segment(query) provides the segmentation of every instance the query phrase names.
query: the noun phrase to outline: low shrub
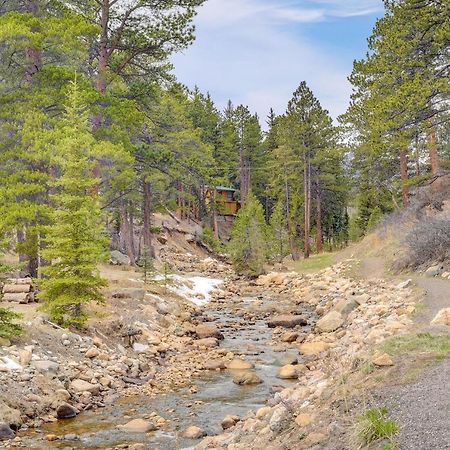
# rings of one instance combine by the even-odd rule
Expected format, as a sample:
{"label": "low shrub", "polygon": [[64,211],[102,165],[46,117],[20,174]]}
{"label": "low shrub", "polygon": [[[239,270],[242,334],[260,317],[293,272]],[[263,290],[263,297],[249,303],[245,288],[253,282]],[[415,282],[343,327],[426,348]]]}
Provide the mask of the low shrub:
{"label": "low shrub", "polygon": [[360,448],[380,439],[391,439],[399,429],[398,424],[393,420],[387,418],[388,410],[385,406],[381,408],[373,408],[366,411],[359,419],[356,425],[356,438],[360,446]]}
{"label": "low shrub", "polygon": [[6,308],[0,308],[0,337],[8,339],[19,336],[23,333],[23,329],[21,325],[15,323],[15,320],[20,319],[22,315],[11,310]]}

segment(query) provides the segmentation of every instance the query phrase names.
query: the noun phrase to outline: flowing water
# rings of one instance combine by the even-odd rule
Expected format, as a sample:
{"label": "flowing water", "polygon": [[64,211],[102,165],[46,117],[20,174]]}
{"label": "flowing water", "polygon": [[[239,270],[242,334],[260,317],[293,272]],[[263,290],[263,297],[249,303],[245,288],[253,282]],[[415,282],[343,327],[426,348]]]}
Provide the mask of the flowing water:
{"label": "flowing water", "polygon": [[[155,397],[139,396],[125,398],[103,408],[92,411],[84,412],[75,418],[44,425],[41,430],[31,431],[22,438],[28,449],[107,449],[121,444],[144,443],[148,449],[171,450],[190,448],[198,442],[181,437],[182,433],[188,426],[195,425],[204,429],[209,435],[221,432],[221,421],[227,414],[243,416],[251,410],[263,406],[269,397],[272,386],[287,386],[292,382],[275,378],[281,364],[279,360],[283,354],[275,353],[268,344],[271,339],[271,331],[264,320],[247,321],[229,311],[215,310],[208,310],[208,314],[222,330],[225,338],[220,346],[246,355],[246,359],[255,364],[255,370],[265,383],[252,386],[238,386],[232,382],[233,375],[230,371],[210,372],[195,381],[198,392],[192,393],[185,389]],[[145,434],[124,433],[116,427],[133,419],[155,412],[169,421],[163,430]],[[50,442],[45,439],[45,434],[54,434],[61,437],[70,434],[76,434],[78,439],[70,441],[66,439]],[[253,299],[245,299],[243,304],[245,308],[252,308]]]}

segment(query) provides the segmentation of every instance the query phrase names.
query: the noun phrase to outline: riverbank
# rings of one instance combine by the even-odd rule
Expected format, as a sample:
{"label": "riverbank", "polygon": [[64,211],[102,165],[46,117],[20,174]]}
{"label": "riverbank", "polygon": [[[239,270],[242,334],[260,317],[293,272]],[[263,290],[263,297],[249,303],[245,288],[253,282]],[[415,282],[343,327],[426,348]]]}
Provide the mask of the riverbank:
{"label": "riverbank", "polygon": [[[395,281],[353,279],[349,274],[356,261],[345,261],[316,273],[272,273],[251,281],[234,276],[228,266],[213,260],[185,255],[182,266],[197,270],[175,276],[179,285],[146,287],[143,298],[125,298],[120,294],[142,292],[143,287],[121,287],[110,291],[115,314],[92,324],[90,329],[96,336],[82,336],[72,345],[63,347],[63,352],[47,356],[47,360],[60,365],[55,373],[37,372],[32,360],[30,369],[10,374],[16,394],[26,404],[47,405],[45,410],[36,408],[32,417],[17,409],[26,418],[16,438],[3,445],[18,448],[154,448],[169,449],[186,447],[244,449],[269,447],[276,448],[348,448],[340,433],[345,433],[353,400],[368,391],[371,382],[366,372],[382,374],[392,369],[394,361],[378,350],[385,339],[409,329],[417,294],[407,283],[401,286]],[[133,348],[115,340],[116,321],[141,329]],[[77,417],[66,420],[58,419],[57,408],[66,403],[74,408]],[[187,300],[186,293],[195,296],[195,283],[188,281],[200,276],[207,280],[222,279],[223,283],[203,281],[197,299]],[[123,426],[136,419],[146,432],[128,432]],[[136,283],[137,274],[118,272],[122,283]],[[52,386],[35,394],[37,380],[44,380]],[[204,285],[220,287],[205,299]],[[64,330],[52,329],[54,341],[63,339]],[[83,385],[84,392],[76,391],[77,379],[96,387]],[[40,356],[42,344],[31,352]],[[19,378],[31,373],[34,377],[27,381]],[[18,394],[26,385],[29,392],[24,395]],[[199,441],[205,432],[209,436]]]}

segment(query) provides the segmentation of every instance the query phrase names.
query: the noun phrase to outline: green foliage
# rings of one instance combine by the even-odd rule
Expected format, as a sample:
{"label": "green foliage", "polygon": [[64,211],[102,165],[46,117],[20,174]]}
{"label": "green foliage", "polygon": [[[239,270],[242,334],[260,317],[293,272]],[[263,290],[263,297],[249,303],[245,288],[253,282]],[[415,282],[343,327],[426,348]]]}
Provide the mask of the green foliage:
{"label": "green foliage", "polygon": [[382,212],[380,208],[381,207],[375,206],[370,215],[367,224],[367,230],[372,231],[377,225],[380,221],[382,216]]}
{"label": "green foliage", "polygon": [[360,227],[358,221],[358,219],[356,215],[354,215],[350,217],[349,224],[349,238],[351,242],[356,242],[361,239],[363,235],[363,231]]}
{"label": "green foliage", "polygon": [[15,322],[15,320],[20,319],[22,315],[11,310],[6,308],[0,308],[0,337],[3,338],[9,339],[13,337],[20,336],[23,332],[23,327]]}
{"label": "green foliage", "polygon": [[65,115],[60,127],[54,132],[53,161],[60,169],[61,175],[55,183],[55,192],[51,197],[55,205],[55,209],[52,215],[52,224],[47,227],[45,240],[46,246],[42,253],[44,258],[52,264],[42,270],[46,278],[42,282],[43,291],[40,296],[45,301],[43,309],[48,312],[53,320],[62,325],[67,326],[74,325],[81,328],[88,317],[84,306],[91,301],[103,302],[103,297],[100,290],[107,282],[98,276],[97,265],[105,256],[105,243],[100,222],[100,212],[98,200],[94,190],[98,181],[92,175],[94,164],[93,157],[97,152],[97,145],[88,127],[88,117],[79,102],[79,95],[76,83],[72,83]]}
{"label": "green foliage", "polygon": [[387,420],[388,410],[385,406],[381,408],[373,408],[366,411],[359,419],[357,423],[355,432],[358,442],[362,445],[367,445],[380,439],[388,439],[392,438],[399,428],[397,424],[394,420],[388,419]]}
{"label": "green foliage", "polygon": [[215,253],[219,254],[223,252],[224,248],[224,247],[223,243],[219,240],[215,238],[214,233],[212,229],[208,227],[204,227],[202,231],[202,235],[200,237],[201,241],[214,251]]}
{"label": "green foliage", "polygon": [[154,259],[152,256],[150,249],[146,248],[145,247],[140,258],[137,264],[138,264],[143,275],[144,284],[145,283],[147,283],[149,279],[155,272],[156,271],[154,263]]}
{"label": "green foliage", "polygon": [[269,223],[270,227],[270,235],[272,239],[271,248],[271,257],[280,262],[282,261],[285,256],[289,254],[289,246],[288,225],[283,203],[280,200],[275,206],[272,212]]}
{"label": "green foliage", "polygon": [[263,209],[261,204],[251,192],[250,192],[243,208],[239,211],[233,226],[231,237],[228,247],[233,265],[238,273],[250,276],[257,276],[263,273],[265,263],[267,262],[269,250],[268,245],[268,232],[264,217]]}

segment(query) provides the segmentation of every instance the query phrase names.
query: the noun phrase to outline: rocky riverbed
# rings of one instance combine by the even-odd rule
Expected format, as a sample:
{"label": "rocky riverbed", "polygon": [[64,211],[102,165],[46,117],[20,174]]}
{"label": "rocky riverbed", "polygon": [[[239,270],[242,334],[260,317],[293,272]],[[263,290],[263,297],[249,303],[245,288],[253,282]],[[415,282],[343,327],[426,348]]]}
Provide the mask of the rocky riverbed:
{"label": "rocky riverbed", "polygon": [[[1,374],[1,396],[0,421],[5,422],[4,437],[12,430],[18,434],[2,442],[5,448],[155,448],[166,449],[194,447],[198,450],[212,448],[244,449],[255,448],[325,448],[342,425],[336,417],[333,402],[342,401],[338,380],[358,364],[370,363],[380,370],[393,364],[388,355],[374,352],[375,346],[387,337],[408,329],[416,300],[408,285],[401,286],[380,280],[365,281],[352,279],[346,275],[350,262],[342,263],[313,275],[300,275],[293,273],[272,273],[251,282],[232,275],[229,267],[212,260],[193,257],[188,266],[196,271],[185,276],[187,288],[179,284],[155,293],[144,287],[110,288],[116,315],[89,329],[90,335],[79,335],[38,323],[47,333],[48,347],[40,334],[19,346],[2,347],[3,360],[20,365],[21,371],[7,366]],[[211,295],[202,289],[194,303],[185,294],[195,295],[195,283],[188,279],[206,277],[224,280]],[[125,335],[124,331],[138,331],[131,346],[115,337]],[[188,257],[183,256],[179,262],[186,267]]]}

